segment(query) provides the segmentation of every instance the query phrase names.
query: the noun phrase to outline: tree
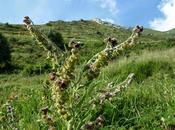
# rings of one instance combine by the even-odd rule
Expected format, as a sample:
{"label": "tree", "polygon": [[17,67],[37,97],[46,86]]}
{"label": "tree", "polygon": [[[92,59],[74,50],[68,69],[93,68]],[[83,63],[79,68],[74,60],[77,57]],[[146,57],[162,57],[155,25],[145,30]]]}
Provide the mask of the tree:
{"label": "tree", "polygon": [[47,37],[53,42],[62,50],[66,49],[64,47],[64,43],[63,38],[61,34],[61,33],[58,32],[52,29],[50,29],[50,30],[46,32]]}

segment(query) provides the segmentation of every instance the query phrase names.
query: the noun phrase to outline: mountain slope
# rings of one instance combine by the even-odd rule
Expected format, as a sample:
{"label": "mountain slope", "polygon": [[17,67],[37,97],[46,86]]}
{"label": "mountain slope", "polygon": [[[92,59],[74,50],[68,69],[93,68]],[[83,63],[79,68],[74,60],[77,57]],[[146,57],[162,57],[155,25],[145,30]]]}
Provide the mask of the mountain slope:
{"label": "mountain slope", "polygon": [[[103,130],[156,130],[173,128],[175,123],[174,113],[175,107],[174,99],[175,91],[175,40],[172,35],[148,29],[146,29],[138,40],[136,46],[128,50],[119,57],[109,62],[109,65],[103,68],[100,74],[91,84],[87,83],[84,87],[79,87],[83,85],[79,82],[79,78],[83,77],[81,74],[84,62],[91,58],[94,54],[105,48],[104,38],[111,36],[117,38],[119,42],[124,41],[131,33],[131,29],[123,28],[124,27],[117,28],[92,21],[86,21],[82,20],[69,22],[59,21],[50,22],[44,25],[38,25],[38,28],[44,32],[53,29],[61,33],[66,45],[70,39],[75,38],[83,43],[84,45],[81,50],[79,59],[80,61],[76,67],[75,74],[75,82],[72,82],[68,90],[73,98],[72,102],[74,108],[70,110],[75,114],[75,121],[79,127],[85,121],[94,121],[100,114],[105,117],[105,121]],[[15,67],[15,69],[12,73],[0,74],[0,107],[0,125],[2,130],[8,129],[12,125],[20,129],[35,130],[40,130],[49,129],[49,126],[43,120],[42,112],[40,112],[41,108],[49,106],[49,110],[48,115],[54,118],[55,121],[54,126],[60,129],[61,122],[60,121],[60,116],[53,110],[54,108],[51,100],[47,100],[51,98],[49,83],[44,81],[48,80],[49,67],[46,52],[38,46],[35,41],[23,25],[12,25],[4,24],[0,26],[0,32],[7,37],[12,53],[12,63]],[[93,106],[89,101],[94,98],[98,91],[105,92],[104,87],[109,83],[113,82],[117,84],[121,83],[126,78],[129,73],[135,73],[135,77],[130,87],[114,96],[112,101],[105,101],[104,105],[95,111]],[[14,121],[9,123],[7,105],[12,108]],[[79,99],[79,98],[84,100],[74,104],[75,99]],[[26,71],[27,75],[21,74]],[[48,70],[48,73],[43,73]]]}
{"label": "mountain slope", "polygon": [[[96,53],[101,50],[105,47],[104,39],[108,37],[113,37],[117,38],[119,42],[122,42],[128,38],[131,33],[131,29],[129,29],[118,26],[117,27],[111,24],[110,25],[105,23],[106,24],[95,22],[97,21],[91,21],[82,20],[78,21],[73,21],[69,22],[61,21],[50,21],[49,23],[42,25],[37,25],[39,29],[43,31],[55,30],[61,33],[66,45],[73,38],[83,43],[84,45],[82,51],[82,61],[86,60],[91,57]],[[5,23],[7,24],[0,24],[0,32],[7,37],[8,40],[11,48],[12,54],[12,63],[18,71],[19,70],[24,70],[27,66],[30,68],[35,66],[40,67],[38,66],[46,67],[47,65],[45,58],[47,57],[44,51],[40,48],[38,46],[35,41],[31,36],[24,25],[12,25]],[[137,52],[141,53],[141,50],[146,49],[151,49],[151,50],[164,48],[168,48],[175,45],[171,42],[167,42],[167,37],[165,33],[160,32],[148,29],[145,29],[145,30],[142,35],[138,42],[139,44],[134,48],[135,52]]]}

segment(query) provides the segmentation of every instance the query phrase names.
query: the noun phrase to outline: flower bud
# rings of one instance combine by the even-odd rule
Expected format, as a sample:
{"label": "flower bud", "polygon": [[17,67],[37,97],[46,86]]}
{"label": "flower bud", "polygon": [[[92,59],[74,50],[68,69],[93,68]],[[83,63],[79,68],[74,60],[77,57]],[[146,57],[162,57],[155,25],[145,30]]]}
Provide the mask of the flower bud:
{"label": "flower bud", "polygon": [[84,129],[89,130],[94,130],[94,126],[95,128],[94,123],[90,122],[88,123],[84,126]]}
{"label": "flower bud", "polygon": [[141,26],[137,25],[135,29],[136,34],[137,33],[141,33],[143,30],[143,26]]}
{"label": "flower bud", "polygon": [[51,73],[49,77],[51,81],[54,81],[56,78],[56,73],[54,72],[52,73]]}
{"label": "flower bud", "polygon": [[66,80],[57,80],[56,83],[57,86],[59,86],[59,89],[62,91],[66,89],[67,88],[67,84]]}
{"label": "flower bud", "polygon": [[32,22],[28,16],[25,16],[23,21],[26,25],[30,25]]}
{"label": "flower bud", "polygon": [[41,111],[42,111],[44,115],[48,115],[47,114],[49,110],[48,107],[44,107],[46,108],[42,108]]}

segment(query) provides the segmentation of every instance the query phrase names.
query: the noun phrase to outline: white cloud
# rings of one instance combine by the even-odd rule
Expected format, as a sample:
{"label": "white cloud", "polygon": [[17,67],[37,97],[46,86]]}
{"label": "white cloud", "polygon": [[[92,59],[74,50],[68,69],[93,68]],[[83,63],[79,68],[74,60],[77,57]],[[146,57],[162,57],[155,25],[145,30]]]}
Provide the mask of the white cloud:
{"label": "white cloud", "polygon": [[156,18],[152,21],[149,22],[151,23],[149,23],[152,28],[160,31],[167,31],[171,29],[175,28],[175,0],[162,0],[160,5],[158,5],[159,10],[163,13],[164,17],[162,18]]}
{"label": "white cloud", "polygon": [[116,14],[118,12],[117,3],[116,1],[118,0],[94,0],[100,3],[100,7],[104,9],[108,9],[108,12],[109,10],[112,14]]}

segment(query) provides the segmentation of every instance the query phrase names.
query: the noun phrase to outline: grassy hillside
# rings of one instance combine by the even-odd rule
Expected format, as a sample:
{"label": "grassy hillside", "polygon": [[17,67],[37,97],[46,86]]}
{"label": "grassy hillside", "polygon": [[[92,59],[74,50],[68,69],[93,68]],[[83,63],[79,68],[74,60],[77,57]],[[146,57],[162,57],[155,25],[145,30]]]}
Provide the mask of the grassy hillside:
{"label": "grassy hillside", "polygon": [[[81,91],[80,96],[84,96],[85,100],[82,104],[82,108],[76,121],[77,124],[82,123],[85,116],[87,121],[90,116],[94,119],[100,114],[104,115],[105,119],[103,130],[161,130],[169,128],[175,125],[174,111],[175,107],[174,103],[175,99],[175,41],[174,34],[170,35],[165,32],[160,32],[148,29],[145,29],[134,48],[128,50],[120,57],[111,61],[108,66],[103,69],[99,77],[95,80],[86,88]],[[15,120],[12,125],[22,129],[31,130],[48,129],[48,126],[42,123],[40,109],[46,105],[43,99],[44,91],[43,82],[48,78],[48,74],[51,69],[50,62],[45,58],[47,57],[46,52],[37,45],[35,40],[31,36],[24,25],[18,25],[0,24],[0,31],[8,40],[8,44],[10,45],[12,58],[11,63],[13,70],[9,72],[0,74],[0,104],[1,108],[0,115],[0,129],[9,129],[8,125],[6,105],[7,100],[13,99],[12,105],[14,109]],[[50,22],[44,25],[38,25],[39,29],[46,31],[53,29],[61,33],[63,37],[65,45],[67,45],[70,39],[74,38],[83,43],[84,45],[80,52],[81,56],[76,71],[76,78],[78,79],[82,65],[95,54],[105,47],[104,39],[110,36],[116,37],[120,43],[125,40],[131,33],[131,29],[119,28],[115,28],[97,23],[92,21],[86,21],[85,20],[68,22],[60,21]],[[129,73],[135,73],[135,79],[129,88],[115,96],[111,103],[107,101],[97,114],[88,106],[88,103],[94,95],[108,83],[113,81],[117,84],[123,81]],[[58,120],[55,126],[59,129],[60,123]],[[87,90],[88,94],[83,95]],[[54,118],[58,116],[53,114]]]}
{"label": "grassy hillside", "polygon": [[[84,60],[86,60],[89,58],[85,58],[87,57],[91,58],[90,57],[100,50],[102,50],[105,46],[104,39],[111,36],[112,37],[116,37],[120,43],[121,42],[123,41],[130,35],[131,31],[132,30],[121,28],[115,28],[108,26],[99,24],[93,21],[79,21],[67,22],[62,21],[58,21],[54,22],[50,22],[44,25],[38,26],[39,29],[46,32],[52,29],[53,29],[61,33],[66,45],[73,37],[84,44],[84,49],[82,49],[82,57],[85,57]],[[47,57],[45,52],[41,49],[36,44],[35,40],[31,37],[29,33],[26,29],[24,25],[16,25],[2,24],[4,25],[0,25],[0,33],[1,33],[6,36],[10,45],[12,53],[12,62],[13,66],[18,69],[16,71],[21,70],[19,71],[24,70],[24,72],[27,68],[25,67],[32,68],[39,68],[40,65],[42,69],[43,68],[47,66],[44,59]],[[142,52],[141,50],[145,49],[149,50],[164,49],[174,46],[174,41],[172,41],[172,37],[170,38],[160,32],[147,29],[146,28],[144,32],[135,49],[138,53]],[[40,64],[39,66],[37,65]]]}

